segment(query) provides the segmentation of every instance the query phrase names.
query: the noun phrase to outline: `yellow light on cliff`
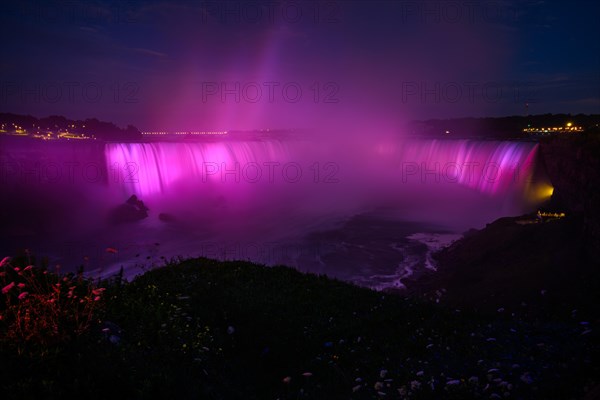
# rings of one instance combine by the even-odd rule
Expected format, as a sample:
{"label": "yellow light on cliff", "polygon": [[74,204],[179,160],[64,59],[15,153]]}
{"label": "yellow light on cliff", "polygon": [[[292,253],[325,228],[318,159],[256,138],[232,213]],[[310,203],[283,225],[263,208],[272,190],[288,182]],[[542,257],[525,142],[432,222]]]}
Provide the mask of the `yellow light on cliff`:
{"label": "yellow light on cliff", "polygon": [[571,127],[572,126],[572,122],[568,122],[566,125],[568,126],[566,127]]}
{"label": "yellow light on cliff", "polygon": [[537,195],[541,200],[545,200],[550,198],[553,195],[554,187],[548,184],[543,184],[538,187],[537,191]]}
{"label": "yellow light on cliff", "polygon": [[548,183],[543,183],[538,185],[532,186],[529,192],[528,196],[532,202],[543,202],[549,199],[553,194],[554,190],[553,186]]}

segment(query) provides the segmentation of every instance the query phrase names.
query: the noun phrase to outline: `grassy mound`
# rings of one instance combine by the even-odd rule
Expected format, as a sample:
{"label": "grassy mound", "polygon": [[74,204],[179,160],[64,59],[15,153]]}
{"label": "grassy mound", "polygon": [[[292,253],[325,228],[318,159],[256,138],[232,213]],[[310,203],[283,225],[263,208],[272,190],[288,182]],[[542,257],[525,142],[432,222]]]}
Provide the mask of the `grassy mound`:
{"label": "grassy mound", "polygon": [[[500,310],[492,315],[484,315],[361,288],[321,276],[303,274],[286,267],[268,268],[245,262],[220,262],[201,258],[175,262],[125,283],[118,279],[103,283],[102,306],[95,312],[90,329],[67,340],[46,345],[45,352],[16,352],[6,337],[0,341],[2,398],[93,398],[336,399],[409,398],[413,399],[524,398],[578,398],[597,382],[598,336],[591,328],[592,321],[582,321],[576,313],[537,320]],[[8,327],[0,320],[1,336]]]}

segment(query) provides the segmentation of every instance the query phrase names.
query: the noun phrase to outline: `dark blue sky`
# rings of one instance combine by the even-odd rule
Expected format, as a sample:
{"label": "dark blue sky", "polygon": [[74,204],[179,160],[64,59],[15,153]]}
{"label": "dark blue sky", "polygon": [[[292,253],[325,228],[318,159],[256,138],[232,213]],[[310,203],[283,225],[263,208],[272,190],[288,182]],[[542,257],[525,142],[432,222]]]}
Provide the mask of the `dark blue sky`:
{"label": "dark blue sky", "polygon": [[4,2],[0,20],[3,42],[1,70],[0,111],[40,115],[61,114],[71,118],[97,117],[123,126],[130,123],[142,129],[249,129],[258,128],[362,125],[380,129],[393,129],[406,119],[515,115],[524,113],[527,102],[529,113],[600,113],[600,7],[596,1],[555,2],[545,1],[240,1],[94,1],[81,4],[75,1],[35,1]]}

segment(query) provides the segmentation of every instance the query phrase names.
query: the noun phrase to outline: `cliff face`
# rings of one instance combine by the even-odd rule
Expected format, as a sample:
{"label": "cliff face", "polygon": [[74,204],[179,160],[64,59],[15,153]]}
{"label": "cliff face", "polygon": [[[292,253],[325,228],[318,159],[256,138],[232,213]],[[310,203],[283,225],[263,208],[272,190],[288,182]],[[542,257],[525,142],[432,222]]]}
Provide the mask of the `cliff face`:
{"label": "cliff face", "polygon": [[587,250],[593,255],[600,255],[600,135],[590,135],[564,136],[558,136],[542,140],[540,144],[540,150],[541,158],[554,188],[551,204],[557,208],[563,209],[570,213],[580,215],[583,219],[583,226]]}
{"label": "cliff face", "polygon": [[406,281],[406,286],[415,294],[435,299],[437,291],[444,291],[442,301],[460,307],[469,306],[484,310],[494,311],[501,307],[521,309],[521,303],[536,304],[543,300],[546,305],[550,304],[565,309],[580,308],[600,301],[596,284],[599,275],[585,258],[581,219],[573,217],[550,221],[544,223],[518,224],[519,217],[506,217],[494,221],[481,230],[466,236],[434,256],[438,264],[438,270],[418,278],[415,282]]}
{"label": "cliff face", "polygon": [[484,229],[474,232],[437,253],[438,270],[407,283],[407,287],[416,294],[434,297],[443,292],[443,300],[458,306],[473,306],[480,309],[494,310],[499,307],[518,307],[524,303],[551,309],[595,308],[600,300],[600,209],[600,135],[582,135],[567,137],[555,137],[544,139],[540,144],[540,158],[554,187],[550,208],[567,214],[566,218],[539,223],[519,224],[523,217],[512,217],[502,218],[487,225]]}

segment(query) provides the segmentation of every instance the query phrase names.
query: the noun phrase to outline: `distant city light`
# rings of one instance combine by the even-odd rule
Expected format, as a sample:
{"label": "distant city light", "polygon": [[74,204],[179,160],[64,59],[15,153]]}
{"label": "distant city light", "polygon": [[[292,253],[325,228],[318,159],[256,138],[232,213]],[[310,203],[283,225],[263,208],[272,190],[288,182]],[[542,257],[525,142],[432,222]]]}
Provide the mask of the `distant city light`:
{"label": "distant city light", "polygon": [[543,135],[557,133],[576,133],[583,132],[583,127],[579,126],[575,126],[570,122],[564,126],[556,127],[531,127],[528,124],[528,128],[524,128],[523,132],[528,134],[537,135],[541,134]]}

